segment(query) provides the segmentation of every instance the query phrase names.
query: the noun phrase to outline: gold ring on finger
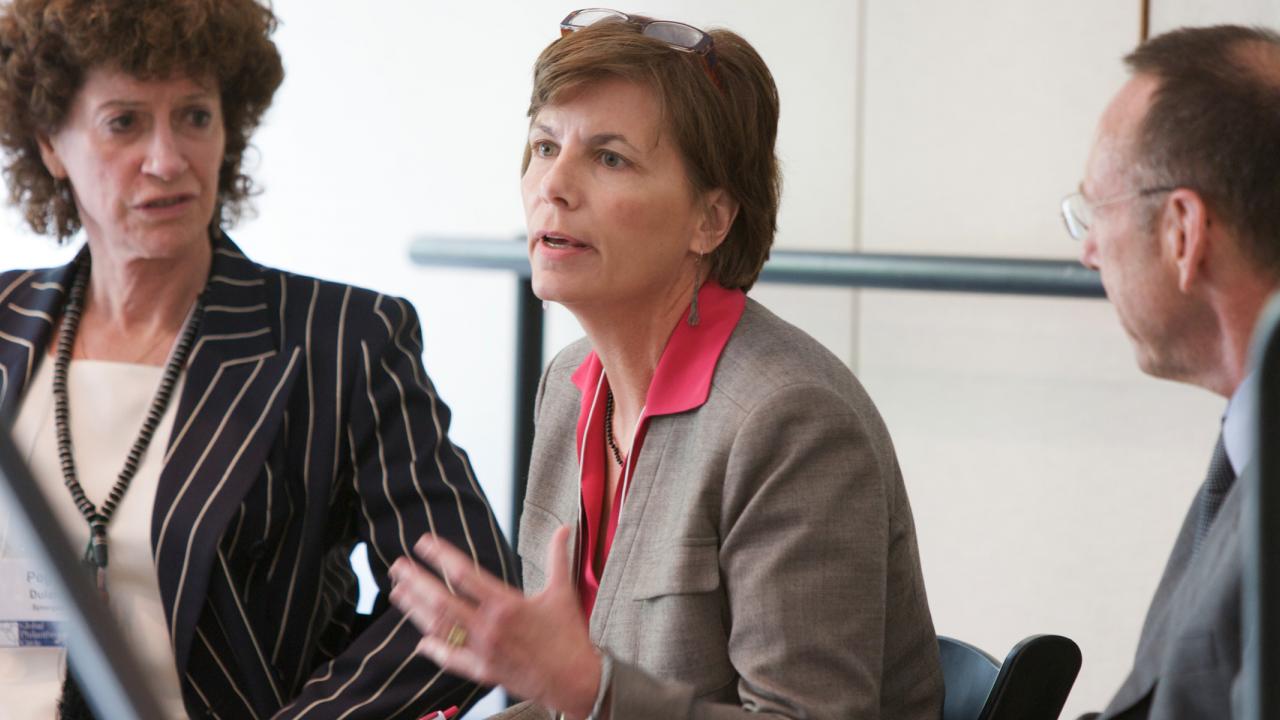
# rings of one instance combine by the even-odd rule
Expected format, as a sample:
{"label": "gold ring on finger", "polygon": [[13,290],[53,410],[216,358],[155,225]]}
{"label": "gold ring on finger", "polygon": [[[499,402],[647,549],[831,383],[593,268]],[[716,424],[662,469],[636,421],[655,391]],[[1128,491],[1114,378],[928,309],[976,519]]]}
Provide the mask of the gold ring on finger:
{"label": "gold ring on finger", "polygon": [[465,628],[457,623],[451,625],[444,642],[451,648],[455,649],[463,647],[466,642],[468,633]]}

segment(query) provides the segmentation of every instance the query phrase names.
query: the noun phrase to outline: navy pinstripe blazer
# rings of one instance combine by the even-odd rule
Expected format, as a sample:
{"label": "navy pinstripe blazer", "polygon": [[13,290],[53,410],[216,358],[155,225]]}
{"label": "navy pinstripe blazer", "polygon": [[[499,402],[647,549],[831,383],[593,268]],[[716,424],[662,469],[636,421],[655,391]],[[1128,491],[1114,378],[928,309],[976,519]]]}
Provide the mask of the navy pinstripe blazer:
{"label": "navy pinstripe blazer", "polygon": [[[479,695],[476,686],[445,674],[413,651],[421,635],[385,601],[387,567],[424,532],[433,531],[469,551],[480,565],[502,578],[511,578],[507,547],[463,451],[447,438],[449,414],[420,365],[422,342],[416,315],[407,301],[255,265],[224,236],[215,241],[203,323],[193,347],[158,487],[150,536],[185,702],[194,718],[416,718],[434,706],[464,705]],[[57,269],[0,273],[0,416],[12,420],[37,363],[44,359],[74,263]],[[369,543],[371,567],[383,591],[371,619],[354,615],[356,589],[347,554],[360,539]]]}

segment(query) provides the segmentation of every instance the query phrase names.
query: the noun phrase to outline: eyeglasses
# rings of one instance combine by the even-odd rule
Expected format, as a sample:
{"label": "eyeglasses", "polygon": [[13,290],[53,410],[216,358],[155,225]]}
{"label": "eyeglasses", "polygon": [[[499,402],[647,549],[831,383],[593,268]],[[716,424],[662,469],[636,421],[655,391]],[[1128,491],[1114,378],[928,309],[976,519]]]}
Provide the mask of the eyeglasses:
{"label": "eyeglasses", "polygon": [[1094,219],[1094,211],[1099,208],[1143,197],[1172,191],[1180,185],[1146,188],[1098,202],[1091,202],[1080,192],[1073,193],[1065,197],[1061,203],[1061,214],[1067,230],[1073,239],[1081,241],[1086,237]]}
{"label": "eyeglasses", "polygon": [[560,24],[562,37],[592,25],[604,22],[622,22],[638,26],[642,34],[662,42],[678,51],[695,54],[700,58],[704,71],[718,89],[723,90],[717,70],[717,58],[712,37],[698,28],[679,22],[653,19],[641,16],[634,16],[611,9],[601,8],[588,8],[572,11]]}

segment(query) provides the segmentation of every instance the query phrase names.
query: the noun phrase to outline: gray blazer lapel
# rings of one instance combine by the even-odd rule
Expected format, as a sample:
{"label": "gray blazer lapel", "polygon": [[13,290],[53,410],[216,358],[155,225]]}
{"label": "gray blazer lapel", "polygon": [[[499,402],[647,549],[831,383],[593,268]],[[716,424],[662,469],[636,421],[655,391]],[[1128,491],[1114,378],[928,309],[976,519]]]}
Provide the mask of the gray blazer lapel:
{"label": "gray blazer lapel", "polygon": [[676,418],[659,417],[650,419],[643,446],[662,450],[662,455],[641,453],[620,512],[619,521],[591,616],[589,633],[593,644],[601,645],[625,578],[635,579],[635,572],[627,570],[646,516],[645,508],[654,489],[666,451],[672,444],[668,439]]}
{"label": "gray blazer lapel", "polygon": [[161,593],[167,611],[180,674],[184,673],[195,626],[203,607],[211,569],[223,532],[248,490],[259,477],[283,417],[291,387],[302,363],[300,346],[279,352],[265,274],[225,239],[216,243],[203,323],[194,345],[167,450],[152,517],[152,541]]}
{"label": "gray blazer lapel", "polygon": [[54,322],[60,313],[63,302],[65,284],[75,262],[62,267],[48,270],[27,271],[16,275],[12,280],[0,287],[0,422],[12,422],[20,405],[23,393],[43,358],[49,343]]}
{"label": "gray blazer lapel", "polygon": [[[569,549],[576,549],[578,540],[577,522],[580,499],[577,485],[560,481],[563,477],[577,477],[576,443],[571,430],[565,438],[559,433],[546,433],[535,446],[530,464],[528,489],[521,515],[518,539],[518,552],[522,561],[524,590],[531,594],[541,591],[545,584],[546,549],[555,530],[562,525],[570,526]],[[543,408],[548,426],[573,428],[576,424],[576,408],[568,416],[566,408]]]}
{"label": "gray blazer lapel", "polygon": [[[578,546],[576,522],[579,516],[580,490],[578,483],[563,480],[579,477],[576,430],[582,396],[576,390],[572,392],[547,393],[544,397],[537,420],[539,427],[552,429],[537,433],[530,466],[528,490],[520,522],[519,553],[523,562],[525,591],[531,594],[541,591],[545,584],[545,553],[552,533],[561,523],[571,526],[570,546],[576,553]],[[655,486],[673,427],[686,419],[682,417],[653,417],[646,435],[645,447],[662,448],[663,455],[642,453],[625,500],[589,624],[592,642],[601,644],[618,597],[624,593],[623,583],[628,578],[627,567],[645,519],[644,509]],[[548,377],[545,381],[559,388],[572,387],[569,375],[581,358],[572,358],[564,364],[571,369],[556,377]],[[579,354],[586,354],[584,344]]]}
{"label": "gray blazer lapel", "polygon": [[[544,378],[535,411],[535,421],[540,427],[553,428],[551,432],[536,433],[528,477],[528,488],[521,514],[517,550],[522,562],[523,587],[526,593],[534,594],[544,589],[546,578],[546,555],[552,534],[560,526],[570,526],[569,546],[571,565],[574,569],[578,545],[578,522],[580,515],[580,490],[577,482],[564,482],[565,478],[579,477],[579,470],[575,436],[581,396],[570,380],[572,369],[553,377]],[[546,394],[542,392],[548,384],[565,385],[573,391]]]}

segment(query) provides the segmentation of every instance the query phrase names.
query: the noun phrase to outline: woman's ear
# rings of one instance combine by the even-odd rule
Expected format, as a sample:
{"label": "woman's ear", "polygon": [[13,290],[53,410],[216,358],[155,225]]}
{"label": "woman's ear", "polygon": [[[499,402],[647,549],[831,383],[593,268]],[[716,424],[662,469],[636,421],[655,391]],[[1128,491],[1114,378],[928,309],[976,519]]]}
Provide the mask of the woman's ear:
{"label": "woman's ear", "polygon": [[724,241],[739,212],[739,204],[725,189],[717,188],[705,192],[702,197],[703,213],[690,250],[701,255],[710,254]]}
{"label": "woman's ear", "polygon": [[46,168],[55,179],[63,179],[67,178],[66,168],[63,164],[50,136],[38,131],[36,138],[42,160]]}

